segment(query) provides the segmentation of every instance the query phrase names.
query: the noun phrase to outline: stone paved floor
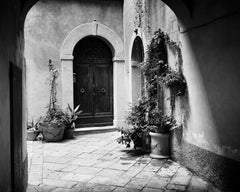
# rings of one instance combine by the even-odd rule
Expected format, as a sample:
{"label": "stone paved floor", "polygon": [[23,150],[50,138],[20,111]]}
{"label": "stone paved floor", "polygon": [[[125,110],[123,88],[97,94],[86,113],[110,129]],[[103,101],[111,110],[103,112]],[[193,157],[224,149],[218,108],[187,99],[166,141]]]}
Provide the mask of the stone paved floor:
{"label": "stone paved floor", "polygon": [[119,135],[118,131],[105,133],[82,135],[78,135],[74,140],[68,140],[58,143],[47,143],[39,141],[28,142],[29,170],[29,183],[27,192],[87,192],[93,191],[96,192],[136,192],[140,191],[147,192],[163,192],[185,191],[196,192],[203,191],[220,192],[216,188],[194,175],[186,169],[178,164],[170,160],[156,160],[152,159],[147,155],[136,154],[132,149],[126,149],[124,145],[118,144],[115,140]]}

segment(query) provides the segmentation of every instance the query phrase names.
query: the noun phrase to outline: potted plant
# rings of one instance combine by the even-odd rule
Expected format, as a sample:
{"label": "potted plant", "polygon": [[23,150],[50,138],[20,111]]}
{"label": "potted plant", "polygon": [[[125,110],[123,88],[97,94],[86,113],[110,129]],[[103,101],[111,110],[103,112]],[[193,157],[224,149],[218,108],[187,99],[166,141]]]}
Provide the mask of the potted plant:
{"label": "potted plant", "polygon": [[71,107],[68,103],[68,106],[65,112],[65,119],[64,124],[65,122],[65,128],[63,138],[67,139],[71,139],[74,138],[75,125],[75,121],[77,120],[79,116],[82,111],[78,111],[80,106],[79,104],[75,109],[71,108]]}
{"label": "potted plant", "polygon": [[149,113],[149,127],[151,139],[151,150],[150,157],[155,158],[169,158],[170,152],[169,142],[170,144],[169,138],[169,134],[170,130],[175,124],[175,120],[173,120],[173,118],[167,115],[165,115],[161,112],[155,111],[153,111]]}
{"label": "potted plant", "polygon": [[52,62],[49,58],[49,65],[48,63],[49,70],[51,75],[49,80],[50,86],[50,96],[48,108],[47,113],[45,117],[43,117],[43,121],[40,124],[40,130],[42,131],[43,137],[46,141],[58,141],[62,140],[63,135],[65,127],[65,115],[64,113],[57,104],[57,99],[56,94],[57,96],[57,91],[56,87],[57,85],[56,81],[59,75],[59,73],[52,63]]}
{"label": "potted plant", "polygon": [[36,140],[37,137],[39,133],[38,126],[39,126],[39,122],[38,120],[35,124],[33,119],[31,122],[28,122],[27,127],[27,139],[28,141],[32,141]]}
{"label": "potted plant", "polygon": [[122,136],[117,139],[118,143],[121,143],[126,145],[126,147],[130,147],[130,145],[131,141],[132,141],[134,145],[134,149],[140,149],[146,152],[148,152],[150,148],[150,140],[146,118],[147,110],[147,101],[143,98],[135,105],[131,107],[128,115],[126,119],[126,124],[127,122],[128,127],[118,129],[121,131],[121,135]]}

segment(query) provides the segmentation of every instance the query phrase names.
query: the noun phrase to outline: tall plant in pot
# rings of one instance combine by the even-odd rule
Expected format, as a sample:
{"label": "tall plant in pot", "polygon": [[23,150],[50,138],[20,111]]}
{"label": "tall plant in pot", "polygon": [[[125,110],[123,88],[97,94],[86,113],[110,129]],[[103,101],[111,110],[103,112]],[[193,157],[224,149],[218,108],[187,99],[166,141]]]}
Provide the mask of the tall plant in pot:
{"label": "tall plant in pot", "polygon": [[59,75],[59,73],[52,63],[52,62],[49,58],[49,64],[48,64],[50,75],[49,84],[50,82],[50,95],[47,113],[45,117],[43,117],[43,121],[40,124],[40,130],[43,134],[43,138],[47,141],[58,141],[62,140],[63,135],[65,127],[65,115],[64,113],[57,104],[57,85],[56,81]]}
{"label": "tall plant in pot", "polygon": [[175,124],[175,121],[171,116],[165,115],[161,112],[155,111],[151,111],[149,114],[149,125],[151,140],[151,150],[150,157],[155,158],[169,158],[170,152],[170,145],[169,147],[170,142],[169,137],[169,133],[171,129]]}

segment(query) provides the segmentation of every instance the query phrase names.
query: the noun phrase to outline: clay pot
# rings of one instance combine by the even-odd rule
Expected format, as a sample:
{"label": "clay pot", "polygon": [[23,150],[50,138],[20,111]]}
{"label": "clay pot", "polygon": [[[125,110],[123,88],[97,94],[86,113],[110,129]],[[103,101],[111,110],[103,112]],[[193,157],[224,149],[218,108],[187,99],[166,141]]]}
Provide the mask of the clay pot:
{"label": "clay pot", "polygon": [[64,124],[56,124],[44,122],[45,123],[41,123],[40,125],[43,135],[43,139],[44,137],[45,141],[50,142],[61,141],[63,137],[65,127]]}
{"label": "clay pot", "polygon": [[27,130],[27,139],[28,141],[32,141],[36,140],[37,137],[39,133],[39,131],[34,130],[36,131]]}
{"label": "clay pot", "polygon": [[169,158],[170,151],[169,148],[169,133],[158,133],[150,132],[151,140],[151,150],[150,157],[158,159],[165,158]]}

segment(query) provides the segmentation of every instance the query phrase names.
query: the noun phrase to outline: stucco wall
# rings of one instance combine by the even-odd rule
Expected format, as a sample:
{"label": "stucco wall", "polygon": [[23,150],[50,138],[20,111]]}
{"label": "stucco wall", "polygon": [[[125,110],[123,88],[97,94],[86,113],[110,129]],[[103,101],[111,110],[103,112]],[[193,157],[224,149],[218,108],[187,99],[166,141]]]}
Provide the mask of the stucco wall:
{"label": "stucco wall", "polygon": [[[68,1],[57,0],[55,1],[45,0],[43,1],[39,1],[28,13],[25,23],[25,40],[26,38],[25,47],[25,54],[27,66],[27,78],[28,100],[28,114],[29,120],[44,115],[49,98],[49,90],[47,78],[48,78],[48,67],[47,69],[48,59],[52,59],[54,64],[59,68],[60,66],[60,53],[61,47],[65,38],[73,29],[82,24],[91,22],[95,19],[99,22],[107,26],[117,33],[123,39],[123,27],[122,16],[123,2],[121,1],[111,1],[107,0],[103,1],[98,0]],[[61,103],[61,75],[58,82],[58,95],[59,103]]]}
{"label": "stucco wall", "polygon": [[[239,43],[240,21],[240,14],[235,12],[238,6],[220,1],[212,1],[208,3],[204,2],[194,2],[193,9],[192,25],[183,31],[181,37],[183,48],[184,73],[187,79],[189,91],[190,117],[185,128],[185,137],[187,141],[191,143],[213,152],[240,161],[240,128],[239,130],[240,121],[238,117],[240,116],[240,90],[238,89],[240,80],[240,69],[239,62],[240,58],[239,51],[240,47]],[[193,26],[197,28],[192,29]]]}
{"label": "stucco wall", "polygon": [[[171,39],[175,41],[180,41],[183,58],[183,72],[186,78],[188,86],[188,92],[185,98],[176,98],[174,114],[179,123],[183,123],[183,137],[190,143],[215,153],[232,158],[236,160],[240,160],[240,155],[239,150],[240,146],[239,137],[240,132],[237,127],[240,123],[238,119],[240,106],[238,85],[240,68],[238,64],[239,59],[237,37],[240,29],[238,20],[240,15],[235,12],[237,6],[231,6],[224,3],[215,1],[210,3],[196,2],[192,3],[192,18],[182,18],[180,14],[180,21],[185,21],[182,26],[177,22],[177,18],[172,10],[165,5],[162,1],[153,0],[149,1],[126,1],[125,2],[124,20],[125,24],[125,38],[126,60],[128,60],[131,46],[131,36],[135,27],[139,27],[139,22],[136,16],[138,13],[137,9],[143,5],[141,17],[141,28],[147,40],[146,45],[151,39],[153,32],[160,28],[169,34]],[[168,59],[169,63],[173,68],[175,62],[174,53],[168,48]],[[166,89],[165,94],[165,110],[169,109],[169,99],[170,93]],[[196,26],[201,26],[194,29],[190,29]],[[185,31],[179,32],[180,29]],[[215,18],[220,18],[215,21]]]}
{"label": "stucco wall", "polygon": [[0,75],[0,106],[1,110],[0,121],[0,146],[1,150],[0,159],[0,191],[8,192],[13,191],[25,191],[27,183],[26,176],[27,165],[26,138],[25,114],[22,106],[24,98],[25,87],[22,82],[24,79],[22,72],[23,68],[23,49],[24,45],[23,32],[23,25],[20,14],[21,8],[20,2],[10,1],[2,1],[0,8]]}

